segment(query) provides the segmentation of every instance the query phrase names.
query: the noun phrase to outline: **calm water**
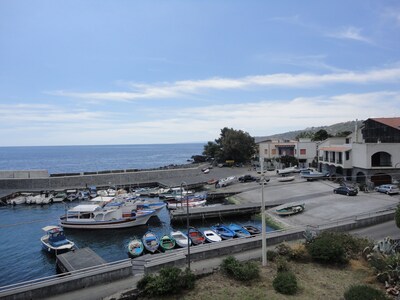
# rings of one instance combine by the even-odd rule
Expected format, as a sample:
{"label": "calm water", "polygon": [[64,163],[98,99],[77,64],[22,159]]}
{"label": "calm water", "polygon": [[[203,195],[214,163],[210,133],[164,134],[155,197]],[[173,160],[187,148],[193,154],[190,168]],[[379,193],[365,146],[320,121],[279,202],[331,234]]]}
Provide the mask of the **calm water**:
{"label": "calm water", "polygon": [[87,146],[53,146],[21,147],[0,147],[0,170],[24,170],[43,169],[48,170],[50,174],[59,173],[67,173],[125,169],[143,169],[156,168],[174,164],[183,164],[194,155],[198,155],[202,154],[204,143],[189,143],[187,144],[164,144],[142,145],[109,145]]}
{"label": "calm water", "polygon": [[[168,145],[73,146],[57,147],[0,147],[0,170],[17,170],[46,169],[51,173],[61,173],[138,168],[156,168],[172,164],[184,164],[192,155],[201,154],[204,144],[172,144]],[[55,263],[55,258],[41,250],[40,238],[44,233],[41,228],[50,225],[58,224],[59,216],[64,214],[65,208],[62,202],[50,205],[38,206],[34,205],[0,206],[0,286],[26,281],[56,274]],[[160,236],[171,231],[170,219],[167,209],[163,209],[159,217],[153,217],[147,225],[118,230],[85,231],[79,230],[66,230],[67,237],[76,243],[79,248],[89,247],[108,262],[115,261],[127,258],[127,245],[132,238],[136,236],[140,237],[149,229],[153,230]],[[242,224],[260,225],[260,221],[253,221],[249,218],[236,219],[212,220],[204,222],[190,224],[205,229],[217,222],[227,223],[233,221]],[[185,230],[186,225],[182,224],[175,229]],[[77,205],[77,201],[70,204]]]}

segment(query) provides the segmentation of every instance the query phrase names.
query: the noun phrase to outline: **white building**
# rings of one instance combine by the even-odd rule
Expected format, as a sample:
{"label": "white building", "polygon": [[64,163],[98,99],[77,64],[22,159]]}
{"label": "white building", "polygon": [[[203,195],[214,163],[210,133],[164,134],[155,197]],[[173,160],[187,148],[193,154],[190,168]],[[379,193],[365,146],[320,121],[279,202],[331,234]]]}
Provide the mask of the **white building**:
{"label": "white building", "polygon": [[342,176],[347,179],[363,183],[378,185],[385,183],[389,183],[400,179],[400,118],[372,118],[363,122],[362,128],[355,128],[354,132],[345,138],[330,138],[324,141],[319,145],[318,154],[319,169],[329,171],[331,175]]}

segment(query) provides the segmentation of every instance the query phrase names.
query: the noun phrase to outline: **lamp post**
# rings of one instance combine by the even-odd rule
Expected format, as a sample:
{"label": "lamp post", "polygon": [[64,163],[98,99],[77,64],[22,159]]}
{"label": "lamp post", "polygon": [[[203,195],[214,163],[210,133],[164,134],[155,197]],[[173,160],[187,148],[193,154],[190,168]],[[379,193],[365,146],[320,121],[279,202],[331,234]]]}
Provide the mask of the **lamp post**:
{"label": "lamp post", "polygon": [[265,183],[264,164],[264,159],[263,159],[260,154],[261,177],[262,186],[261,195],[261,208],[262,228],[262,266],[266,266],[267,265],[266,238],[266,230],[265,209],[264,188]]}
{"label": "lamp post", "polygon": [[[187,243],[188,252],[187,261],[189,271],[190,269],[190,245],[189,228],[189,200],[186,193],[186,195],[185,195],[187,210],[186,220],[187,222],[187,238],[188,236]],[[187,183],[185,182],[181,182],[181,199],[185,199],[183,197],[183,185],[185,185],[187,189]]]}

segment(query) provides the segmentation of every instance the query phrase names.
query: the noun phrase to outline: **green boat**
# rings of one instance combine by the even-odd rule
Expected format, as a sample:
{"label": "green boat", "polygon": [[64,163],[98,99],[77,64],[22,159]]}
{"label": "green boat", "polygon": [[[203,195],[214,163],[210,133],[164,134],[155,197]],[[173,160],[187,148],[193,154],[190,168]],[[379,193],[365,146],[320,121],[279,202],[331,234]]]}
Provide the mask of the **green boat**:
{"label": "green boat", "polygon": [[160,248],[164,251],[170,250],[174,248],[176,244],[175,239],[174,239],[168,235],[164,235],[160,240]]}

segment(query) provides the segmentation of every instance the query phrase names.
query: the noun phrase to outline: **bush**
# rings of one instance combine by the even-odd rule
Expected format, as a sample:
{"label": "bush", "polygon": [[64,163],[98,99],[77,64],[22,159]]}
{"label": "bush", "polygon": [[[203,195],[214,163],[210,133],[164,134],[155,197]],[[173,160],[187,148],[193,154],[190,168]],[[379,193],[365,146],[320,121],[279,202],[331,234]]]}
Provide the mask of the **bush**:
{"label": "bush", "polygon": [[292,255],[292,249],[289,245],[285,243],[282,243],[277,246],[276,245],[276,250],[279,255],[289,257]]}
{"label": "bush", "polygon": [[309,254],[304,244],[297,244],[292,248],[292,252],[290,258],[291,259],[294,261],[301,262],[307,262],[311,259]]}
{"label": "bush", "polygon": [[345,249],[341,242],[337,237],[337,234],[332,233],[328,232],[324,232],[319,236],[315,238],[313,242],[307,244],[307,249],[312,259],[318,262],[326,264],[347,264],[349,260],[346,254]]}
{"label": "bush", "polygon": [[294,295],[297,292],[298,288],[296,276],[292,273],[292,272],[289,271],[285,272],[278,272],[277,276],[274,278],[273,283],[274,290],[282,294],[290,295]]}
{"label": "bush", "polygon": [[194,289],[195,278],[194,274],[190,270],[186,269],[183,273],[179,268],[173,267],[166,267],[161,269],[159,275],[146,275],[138,282],[137,287],[143,294],[151,297],[167,295],[175,294],[180,293],[184,289]]}
{"label": "bush", "polygon": [[250,261],[242,263],[232,256],[229,256],[225,259],[224,259],[221,265],[221,269],[229,276],[237,280],[242,281],[250,281],[259,277],[260,273],[259,267],[257,263]]}
{"label": "bush", "polygon": [[357,300],[361,299],[366,300],[386,300],[388,299],[385,294],[381,291],[367,285],[354,285],[356,286],[351,286],[344,294],[344,299],[347,300]]}
{"label": "bush", "polygon": [[289,271],[289,267],[288,262],[286,258],[282,256],[278,256],[275,261],[277,269],[278,272],[282,272]]}
{"label": "bush", "polygon": [[267,260],[270,261],[276,261],[274,260],[278,257],[278,253],[272,250],[267,250]]}

